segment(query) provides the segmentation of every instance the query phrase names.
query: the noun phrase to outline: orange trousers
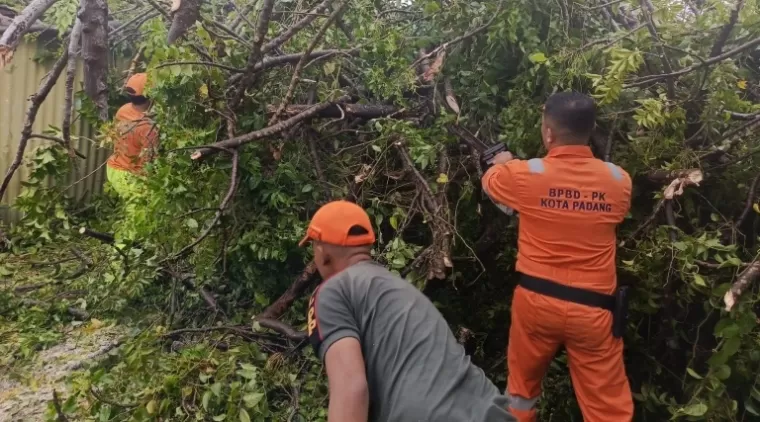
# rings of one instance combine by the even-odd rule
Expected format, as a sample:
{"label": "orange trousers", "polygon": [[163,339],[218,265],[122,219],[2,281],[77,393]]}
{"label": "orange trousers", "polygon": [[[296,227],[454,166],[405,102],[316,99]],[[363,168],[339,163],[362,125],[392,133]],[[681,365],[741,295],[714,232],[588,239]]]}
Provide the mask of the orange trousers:
{"label": "orange trousers", "polygon": [[632,396],[623,361],[623,342],[612,336],[612,314],[608,311],[552,298],[530,291],[518,286],[514,295],[511,313],[512,317],[507,354],[508,358],[508,381],[507,392],[511,399],[510,410],[519,422],[535,422],[537,418],[535,406],[541,392],[541,383],[551,361],[562,344],[566,348],[573,387],[585,422],[630,422],[633,417],[633,407]]}

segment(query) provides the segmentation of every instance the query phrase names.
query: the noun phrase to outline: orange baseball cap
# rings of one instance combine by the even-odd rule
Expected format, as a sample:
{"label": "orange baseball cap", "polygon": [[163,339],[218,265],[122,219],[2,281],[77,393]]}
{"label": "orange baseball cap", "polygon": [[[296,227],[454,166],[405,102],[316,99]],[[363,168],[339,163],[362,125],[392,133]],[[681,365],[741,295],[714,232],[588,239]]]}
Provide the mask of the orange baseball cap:
{"label": "orange baseball cap", "polygon": [[136,73],[128,79],[125,88],[130,95],[138,96],[142,96],[144,92],[147,79],[147,73]]}
{"label": "orange baseball cap", "polygon": [[[356,204],[343,200],[328,202],[315,213],[307,229],[306,235],[298,245],[303,246],[312,241],[318,241],[339,246],[360,246],[373,244],[376,240],[370,219],[366,211]],[[356,234],[350,233],[354,227],[358,227],[361,233]]]}

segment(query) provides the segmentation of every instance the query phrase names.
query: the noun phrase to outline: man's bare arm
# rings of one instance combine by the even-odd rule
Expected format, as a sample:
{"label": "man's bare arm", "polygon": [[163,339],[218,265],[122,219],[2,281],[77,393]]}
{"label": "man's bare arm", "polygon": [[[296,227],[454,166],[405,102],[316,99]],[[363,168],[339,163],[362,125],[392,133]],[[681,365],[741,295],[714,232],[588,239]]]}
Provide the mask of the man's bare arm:
{"label": "man's bare arm", "polygon": [[337,341],[330,346],[325,355],[325,362],[328,379],[329,391],[329,401],[328,422],[367,422],[369,407],[369,394],[364,360],[359,341],[353,337],[346,337]]}

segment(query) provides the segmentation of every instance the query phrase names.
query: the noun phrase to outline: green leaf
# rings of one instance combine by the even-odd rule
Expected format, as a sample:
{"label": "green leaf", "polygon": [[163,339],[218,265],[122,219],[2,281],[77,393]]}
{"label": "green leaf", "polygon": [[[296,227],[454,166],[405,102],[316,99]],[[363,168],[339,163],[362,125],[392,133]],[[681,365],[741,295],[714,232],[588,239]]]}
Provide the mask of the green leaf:
{"label": "green leaf", "polygon": [[156,413],[158,405],[157,401],[154,399],[150,401],[149,401],[146,407],[147,412],[152,415]]}
{"label": "green leaf", "polygon": [[681,412],[687,415],[692,416],[701,416],[706,413],[708,409],[707,405],[701,403],[690,405],[682,409]]}
{"label": "green leaf", "polygon": [[534,53],[529,56],[529,60],[533,63],[542,63],[546,62],[547,58],[544,53],[540,52],[536,52],[538,53]]}
{"label": "green leaf", "polygon": [[438,182],[436,183],[443,184],[448,183],[449,179],[447,174],[443,173],[440,173],[436,181]]}
{"label": "green leaf", "polygon": [[755,406],[753,402],[749,400],[746,400],[744,404],[745,404],[745,409],[750,413],[755,416],[760,416],[760,412]]}
{"label": "green leaf", "polygon": [[313,190],[313,186],[310,184],[306,184],[302,189],[302,193],[312,192],[311,191]]}
{"label": "green leaf", "polygon": [[263,393],[249,393],[244,396],[243,399],[245,403],[246,407],[251,408],[255,407],[261,400],[263,397]]}
{"label": "green leaf", "polygon": [[394,230],[398,230],[398,219],[396,215],[392,215],[389,220],[390,224]]}
{"label": "green leaf", "polygon": [[695,284],[699,286],[706,287],[707,285],[703,277],[700,275],[696,273],[693,274]]}
{"label": "green leaf", "polygon": [[687,368],[687,373],[696,379],[703,379],[700,375],[695,372],[692,368]]}
{"label": "green leaf", "polygon": [[205,391],[202,397],[202,407],[203,405],[204,410],[208,411],[209,407],[209,402],[212,396],[212,391],[208,390],[206,391]]}
{"label": "green leaf", "polygon": [[188,227],[192,229],[197,229],[199,225],[198,226],[198,222],[194,219],[191,218],[187,220],[186,221],[187,228]]}
{"label": "green leaf", "polygon": [[227,415],[226,414],[223,414],[215,416],[211,419],[218,422],[223,421],[226,419]]}
{"label": "green leaf", "polygon": [[241,408],[240,410],[239,417],[240,422],[250,422],[251,420],[249,415],[247,411],[246,410]]}
{"label": "green leaf", "polygon": [[731,369],[727,364],[726,366],[725,364],[718,367],[714,374],[717,379],[721,380],[725,380],[729,378],[731,374]]}
{"label": "green leaf", "polygon": [[221,387],[222,387],[221,383],[219,383],[217,382],[212,385],[210,389],[216,397],[220,397],[221,395]]}

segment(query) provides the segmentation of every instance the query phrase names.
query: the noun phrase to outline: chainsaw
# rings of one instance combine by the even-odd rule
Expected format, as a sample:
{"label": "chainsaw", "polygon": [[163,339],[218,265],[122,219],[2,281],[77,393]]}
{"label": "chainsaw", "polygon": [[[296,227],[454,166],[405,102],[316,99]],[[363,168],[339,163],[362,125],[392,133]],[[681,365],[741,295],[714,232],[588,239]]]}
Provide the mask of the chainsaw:
{"label": "chainsaw", "polygon": [[[494,165],[494,159],[499,153],[508,151],[506,145],[500,142],[493,145],[489,146],[465,129],[460,127],[449,127],[450,132],[458,136],[478,152],[481,168],[484,172]],[[489,196],[489,200],[502,212],[510,216],[516,213],[510,208],[495,202]]]}

